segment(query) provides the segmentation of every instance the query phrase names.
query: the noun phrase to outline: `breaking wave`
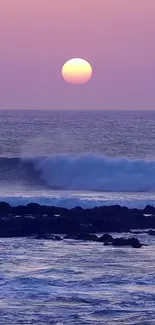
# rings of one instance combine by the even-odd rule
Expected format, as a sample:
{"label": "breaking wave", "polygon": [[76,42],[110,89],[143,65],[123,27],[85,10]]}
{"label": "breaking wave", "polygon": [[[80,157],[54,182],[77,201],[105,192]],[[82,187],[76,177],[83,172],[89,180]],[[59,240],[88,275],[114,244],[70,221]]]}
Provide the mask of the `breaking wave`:
{"label": "breaking wave", "polygon": [[29,184],[32,186],[36,186],[41,185],[52,189],[97,191],[116,192],[155,192],[155,161],[143,160],[130,160],[126,158],[110,158],[98,155],[81,155],[75,156],[59,155],[57,156],[25,159],[21,158],[0,158],[0,181],[2,185],[4,182],[11,183],[16,182]]}

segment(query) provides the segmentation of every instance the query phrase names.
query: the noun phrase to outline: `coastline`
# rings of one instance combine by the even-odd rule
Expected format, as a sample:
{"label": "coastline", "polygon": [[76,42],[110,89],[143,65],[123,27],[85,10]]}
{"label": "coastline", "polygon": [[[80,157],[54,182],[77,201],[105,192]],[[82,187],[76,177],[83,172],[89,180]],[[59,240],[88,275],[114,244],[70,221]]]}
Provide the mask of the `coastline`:
{"label": "coastline", "polygon": [[50,234],[60,234],[91,233],[91,234],[112,232],[121,233],[131,232],[131,230],[136,230],[155,229],[155,207],[148,205],[143,209],[129,208],[124,206],[116,205],[102,206],[89,209],[84,209],[81,207],[77,207],[69,209],[53,206],[40,205],[36,203],[31,203],[27,205],[12,206],[5,202],[0,202],[0,237],[24,237],[47,233]]}

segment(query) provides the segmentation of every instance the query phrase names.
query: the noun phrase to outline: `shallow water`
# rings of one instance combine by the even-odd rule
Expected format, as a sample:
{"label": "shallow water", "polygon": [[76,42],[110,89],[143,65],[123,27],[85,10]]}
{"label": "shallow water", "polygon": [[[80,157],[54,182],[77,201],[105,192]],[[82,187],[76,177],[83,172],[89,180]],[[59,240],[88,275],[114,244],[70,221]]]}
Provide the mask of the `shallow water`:
{"label": "shallow water", "polygon": [[146,235],[138,235],[141,241],[150,244],[140,249],[126,248],[119,248],[105,247],[102,243],[82,242],[76,242],[71,240],[60,242],[37,240],[31,238],[13,239],[0,239],[0,325],[13,324],[35,324],[39,325],[58,324],[75,324],[94,324],[107,324],[111,325],[116,324],[155,324],[155,238]]}
{"label": "shallow water", "polygon": [[5,201],[12,205],[12,206],[23,205],[34,202],[43,205],[51,206],[56,206],[68,208],[73,208],[76,206],[80,206],[84,208],[94,208],[95,206],[112,205],[119,204],[117,205],[126,206],[130,208],[138,208],[143,209],[147,204],[154,205],[155,201],[155,192],[151,193],[145,192],[137,192],[133,193],[129,192],[112,192],[76,191],[58,190],[60,191],[52,190],[48,191],[44,190],[37,190],[37,191],[30,189],[21,191],[21,187],[19,186],[14,188],[14,190],[7,188],[5,191],[5,188],[0,189],[0,201]]}

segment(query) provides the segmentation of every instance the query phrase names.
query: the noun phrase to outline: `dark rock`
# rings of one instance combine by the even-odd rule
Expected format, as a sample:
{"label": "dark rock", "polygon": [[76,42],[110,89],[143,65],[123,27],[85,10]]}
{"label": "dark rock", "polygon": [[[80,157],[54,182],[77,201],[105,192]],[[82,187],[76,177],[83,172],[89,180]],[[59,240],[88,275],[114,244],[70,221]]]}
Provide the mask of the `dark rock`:
{"label": "dark rock", "polygon": [[23,216],[26,214],[26,206],[18,205],[20,206],[13,207],[11,210],[12,215],[14,216],[18,215]]}
{"label": "dark rock", "polygon": [[142,246],[143,245],[139,242],[138,238],[132,237],[133,238],[129,238],[128,241],[133,248],[141,248]]}
{"label": "dark rock", "polygon": [[39,230],[39,224],[35,219],[27,218],[19,216],[20,217],[8,217],[7,219],[1,218],[0,221],[0,237],[19,237],[19,236],[23,237],[30,236],[35,233]]}
{"label": "dark rock", "polygon": [[114,246],[130,246],[134,248],[141,248],[142,246],[142,245],[137,238],[133,237],[128,239],[126,239],[122,237],[118,238],[113,239],[112,244]]}
{"label": "dark rock", "polygon": [[39,204],[35,203],[31,203],[27,205],[26,208],[26,213],[29,214],[29,213],[32,214],[37,214],[39,211],[41,207]]}
{"label": "dark rock", "polygon": [[64,239],[75,239],[80,235],[76,233],[74,233],[76,234],[72,233],[74,234],[69,234],[65,235]]}
{"label": "dark rock", "polygon": [[98,239],[97,235],[86,233],[82,233],[84,234],[80,234],[74,239],[77,240],[92,241],[98,241]]}
{"label": "dark rock", "polygon": [[58,241],[62,241],[63,239],[59,236],[56,235],[56,236],[49,234],[39,234],[34,238],[37,239],[52,240]]}
{"label": "dark rock", "polygon": [[36,235],[35,239],[40,239],[38,240],[43,239],[47,239],[47,234],[41,234],[43,235],[39,234],[37,235]]}
{"label": "dark rock", "polygon": [[[144,210],[136,209],[131,209],[117,205],[96,207],[92,209],[84,209],[80,207],[76,207],[73,209],[68,209],[51,206],[42,206],[38,204],[31,203],[26,206],[11,207],[7,202],[0,202],[0,236],[30,236],[41,232],[44,234],[50,233],[55,234],[66,234],[72,238],[79,234],[75,237],[84,240],[92,240],[97,241],[96,235],[91,235],[96,233],[123,232],[129,232],[130,230],[143,229],[155,229],[155,207],[147,206]],[[106,237],[100,237],[99,241],[104,242],[106,241]],[[112,240],[109,234],[104,234],[107,236],[107,240]]]}
{"label": "dark rock", "polygon": [[9,211],[10,211],[11,207],[8,203],[4,202],[0,202],[0,216],[4,216],[8,215]]}
{"label": "dark rock", "polygon": [[148,205],[144,208],[143,213],[146,214],[155,214],[155,207],[151,206],[152,205]]}
{"label": "dark rock", "polygon": [[77,206],[73,208],[72,207],[71,212],[78,213],[78,214],[84,211],[82,207],[78,206]]}
{"label": "dark rock", "polygon": [[71,220],[68,218],[63,218],[65,217],[60,218],[54,217],[55,218],[51,218],[48,225],[48,230],[52,233],[56,233],[54,234],[60,233],[58,234],[73,233],[79,233],[81,230],[81,226],[74,220],[75,219]]}
{"label": "dark rock", "polygon": [[113,241],[113,237],[112,236],[108,234],[105,234],[100,237],[98,239],[99,242],[105,242],[103,243],[108,242],[112,242]]}

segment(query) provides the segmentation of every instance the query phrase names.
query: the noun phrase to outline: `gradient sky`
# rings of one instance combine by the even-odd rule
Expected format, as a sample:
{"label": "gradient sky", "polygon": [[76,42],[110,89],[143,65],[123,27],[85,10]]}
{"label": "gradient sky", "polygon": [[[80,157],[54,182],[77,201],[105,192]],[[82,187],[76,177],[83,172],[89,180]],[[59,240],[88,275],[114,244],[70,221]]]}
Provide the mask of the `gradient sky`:
{"label": "gradient sky", "polygon": [[[26,0],[0,0],[0,109],[155,109],[155,0]],[[61,68],[65,61],[73,57],[81,57],[89,61],[93,68],[93,79],[85,85],[74,85],[68,84],[61,78]]]}

